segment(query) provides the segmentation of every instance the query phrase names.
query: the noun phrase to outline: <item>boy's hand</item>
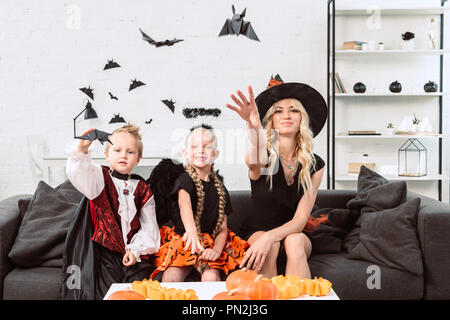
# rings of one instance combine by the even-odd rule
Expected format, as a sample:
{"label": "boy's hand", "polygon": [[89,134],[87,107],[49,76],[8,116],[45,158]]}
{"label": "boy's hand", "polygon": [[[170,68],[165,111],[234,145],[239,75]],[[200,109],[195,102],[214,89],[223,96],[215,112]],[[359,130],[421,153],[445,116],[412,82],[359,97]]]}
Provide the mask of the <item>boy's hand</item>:
{"label": "boy's hand", "polygon": [[136,262],[136,258],[134,254],[130,251],[127,251],[123,258],[123,264],[128,267],[134,265]]}
{"label": "boy's hand", "polygon": [[[77,149],[78,152],[86,154],[88,153],[88,150],[93,141],[80,139],[79,142]],[[81,136],[87,135],[89,133],[95,130],[95,128],[92,128],[82,133]]]}
{"label": "boy's hand", "polygon": [[220,253],[219,253],[215,250],[211,248],[208,248],[203,251],[202,252],[199,257],[199,260],[211,261],[215,261],[220,257]]}

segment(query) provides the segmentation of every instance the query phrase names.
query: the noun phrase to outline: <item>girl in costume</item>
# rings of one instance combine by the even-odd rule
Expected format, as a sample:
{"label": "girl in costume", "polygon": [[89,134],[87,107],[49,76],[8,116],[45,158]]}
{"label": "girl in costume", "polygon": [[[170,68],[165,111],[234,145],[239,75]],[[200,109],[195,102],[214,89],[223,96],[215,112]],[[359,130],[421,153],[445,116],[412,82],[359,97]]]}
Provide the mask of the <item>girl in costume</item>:
{"label": "girl in costume", "polygon": [[[163,271],[162,282],[182,282],[194,267],[201,273],[201,281],[221,281],[221,271],[227,274],[238,266],[242,259],[248,243],[227,229],[227,217],[232,211],[229,195],[219,175],[214,169],[214,161],[218,156],[216,137],[211,127],[206,125],[192,128],[186,140],[184,154],[186,161],[183,172],[177,177],[169,194],[170,218],[173,224],[172,228],[164,226],[160,229],[161,235],[161,249],[155,256],[154,261],[156,268],[150,278],[154,278],[159,271]],[[159,180],[151,176],[149,180],[151,186]],[[161,168],[156,167],[154,172],[158,172]],[[159,219],[159,224],[165,220]],[[157,204],[157,211],[161,209]]]}
{"label": "girl in costume", "polygon": [[[76,222],[70,229],[69,234],[96,243],[94,257],[89,261],[83,260],[79,262],[84,264],[88,273],[95,273],[94,278],[89,274],[81,279],[95,279],[95,299],[102,299],[112,283],[129,282],[147,277],[154,269],[149,256],[159,250],[160,236],[156,218],[155,204],[152,192],[144,179],[131,173],[132,169],[137,165],[142,157],[143,147],[138,127],[131,125],[126,125],[113,132],[106,144],[104,154],[110,168],[98,165],[92,162],[88,149],[92,142],[88,140],[80,140],[75,150],[69,156],[66,168],[67,175],[72,184],[90,201],[88,205],[91,223],[85,224],[89,230],[93,224],[93,234],[85,235],[86,230],[78,230]],[[81,283],[81,289],[92,288],[92,283]],[[84,292],[81,294],[75,293],[75,296],[92,297],[92,293]],[[85,248],[91,247],[92,243],[84,243],[79,246]],[[71,241],[67,241],[66,248],[72,248]],[[80,221],[79,215],[77,212],[75,220]],[[86,135],[94,129],[90,129],[82,135]]]}
{"label": "girl in costume", "polygon": [[312,218],[311,213],[322,178],[324,170],[324,161],[317,155],[313,153],[313,139],[322,129],[327,117],[327,108],[324,99],[314,88],[302,83],[285,83],[279,75],[271,79],[267,89],[254,99],[252,88],[248,87],[249,99],[240,91],[230,96],[237,106],[227,104],[228,108],[236,112],[247,124],[248,137],[251,145],[246,156],[246,163],[249,169],[253,204],[253,209],[248,215],[241,229],[243,237],[251,244],[240,265],[252,268],[270,278],[278,274],[277,259],[281,247],[285,249],[286,257],[286,274],[297,275],[301,278],[310,278],[311,276],[307,261],[311,252],[311,242],[307,235],[321,223],[326,221],[327,217]]}

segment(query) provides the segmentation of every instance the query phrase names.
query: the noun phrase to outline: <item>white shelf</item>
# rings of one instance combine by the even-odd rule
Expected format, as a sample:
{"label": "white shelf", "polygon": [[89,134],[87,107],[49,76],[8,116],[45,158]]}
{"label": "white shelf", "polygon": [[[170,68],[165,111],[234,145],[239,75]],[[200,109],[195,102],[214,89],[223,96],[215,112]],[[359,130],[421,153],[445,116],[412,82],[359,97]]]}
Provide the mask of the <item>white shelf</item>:
{"label": "white shelf", "polygon": [[335,97],[343,98],[352,97],[400,97],[398,96],[405,97],[437,97],[441,96],[448,95],[448,92],[435,92],[427,93],[423,92],[419,93],[393,93],[389,92],[381,93],[355,93],[351,92],[353,93],[335,93]]}
{"label": "white shelf", "polygon": [[413,138],[418,138],[422,139],[427,138],[441,139],[443,137],[442,134],[432,135],[422,134],[412,135],[402,135],[398,134],[390,135],[385,134],[379,135],[349,135],[341,133],[336,135],[336,139],[399,139],[403,140]]}
{"label": "white shelf", "polygon": [[[435,181],[444,180],[444,176],[439,174],[429,174],[425,176],[421,177],[409,177],[394,175],[384,175],[382,174],[387,180],[392,181],[399,181],[403,180],[408,181]],[[358,174],[346,174],[344,175],[337,175],[335,179],[337,181],[357,181],[358,179]]]}
{"label": "white shelf", "polygon": [[[381,16],[384,15],[434,15],[443,14],[450,9],[447,7],[425,7],[409,8],[393,7],[391,8],[379,8],[379,12]],[[374,13],[375,8],[371,7],[369,8],[352,8],[347,9],[343,8],[335,10],[335,16],[368,16]]]}
{"label": "white shelf", "polygon": [[[341,56],[349,55],[352,56],[359,56],[380,55],[406,55],[404,54],[411,55],[442,55],[450,53],[450,49],[419,49],[409,50],[395,49],[389,50],[369,50],[365,51],[359,50],[335,50],[335,54]],[[332,56],[332,53],[329,55]]]}

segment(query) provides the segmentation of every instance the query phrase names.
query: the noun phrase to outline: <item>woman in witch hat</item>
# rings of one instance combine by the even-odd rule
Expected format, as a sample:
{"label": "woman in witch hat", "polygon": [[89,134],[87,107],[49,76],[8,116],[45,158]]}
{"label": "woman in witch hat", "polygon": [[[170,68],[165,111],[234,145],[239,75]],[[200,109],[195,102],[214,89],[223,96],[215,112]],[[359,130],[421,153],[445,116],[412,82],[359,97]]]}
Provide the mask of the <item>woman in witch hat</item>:
{"label": "woman in witch hat", "polygon": [[250,145],[246,158],[251,185],[253,208],[245,220],[241,229],[242,236],[251,244],[240,266],[247,266],[269,277],[277,275],[277,257],[282,247],[286,254],[286,274],[297,275],[301,278],[311,278],[308,261],[312,249],[308,233],[312,231],[321,223],[326,221],[327,217],[313,218],[311,213],[323,175],[325,163],[319,156],[313,153],[313,139],[321,130],[327,118],[327,108],[324,99],[315,89],[304,83],[284,83],[278,74],[271,78],[267,89],[254,98],[252,87],[248,86],[248,98],[238,89],[237,96],[230,94],[237,106],[227,104],[228,108],[236,112],[247,124],[247,129]]}

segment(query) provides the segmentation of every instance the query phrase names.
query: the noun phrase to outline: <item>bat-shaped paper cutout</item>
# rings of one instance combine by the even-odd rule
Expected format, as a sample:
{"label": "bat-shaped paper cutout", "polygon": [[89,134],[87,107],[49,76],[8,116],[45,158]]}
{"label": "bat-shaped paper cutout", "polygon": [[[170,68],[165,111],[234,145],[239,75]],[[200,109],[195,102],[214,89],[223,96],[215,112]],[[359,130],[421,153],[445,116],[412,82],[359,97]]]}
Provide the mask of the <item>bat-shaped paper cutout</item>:
{"label": "bat-shaped paper cutout", "polygon": [[94,96],[93,91],[95,89],[90,88],[90,85],[88,88],[84,87],[83,88],[79,88],[79,90],[86,94],[88,96],[93,100],[94,100]]}
{"label": "bat-shaped paper cutout", "polygon": [[183,110],[183,114],[186,118],[190,119],[191,118],[196,118],[199,116],[210,116],[217,117],[221,114],[221,110],[217,108],[208,108],[210,109],[202,108],[184,108]]}
{"label": "bat-shaped paper cutout", "polygon": [[120,112],[119,114],[114,114],[114,117],[110,120],[109,124],[114,123],[126,123],[125,119],[124,118],[120,116]]}
{"label": "bat-shaped paper cutout", "polygon": [[232,5],[232,9],[233,15],[232,19],[227,19],[222,29],[219,34],[219,36],[234,34],[238,36],[242,34],[249,38],[253,40],[260,41],[256,34],[249,21],[245,21],[244,18],[246,13],[246,9],[240,14],[236,14],[235,11],[234,5]]}
{"label": "bat-shaped paper cutout", "polygon": [[161,100],[172,112],[173,113],[174,113],[175,107],[175,102],[172,101],[172,99],[170,100]]}
{"label": "bat-shaped paper cutout", "polygon": [[112,144],[108,137],[112,134],[96,129],[94,129],[94,130],[85,135],[76,137],[76,139],[89,140],[91,141],[98,140],[103,146],[104,142],[108,142]]}
{"label": "bat-shaped paper cutout", "polygon": [[146,84],[141,81],[135,79],[133,80],[132,81],[132,82],[129,87],[129,91],[130,91],[138,87],[145,85]]}
{"label": "bat-shaped paper cutout", "polygon": [[155,47],[166,46],[171,46],[178,42],[183,41],[183,39],[177,39],[175,38],[171,40],[160,41],[156,41],[154,40],[142,31],[142,29],[139,29],[142,35],[143,39],[144,40],[148,42],[148,43],[157,46]]}
{"label": "bat-shaped paper cutout", "polygon": [[105,65],[103,70],[107,70],[109,69],[121,67],[118,63],[113,60],[108,60],[107,64]]}
{"label": "bat-shaped paper cutout", "polygon": [[117,100],[119,99],[110,92],[108,92],[109,95],[111,99]]}
{"label": "bat-shaped paper cutout", "polygon": [[151,123],[153,119],[148,119],[150,120],[144,122],[147,124],[151,124]]}

